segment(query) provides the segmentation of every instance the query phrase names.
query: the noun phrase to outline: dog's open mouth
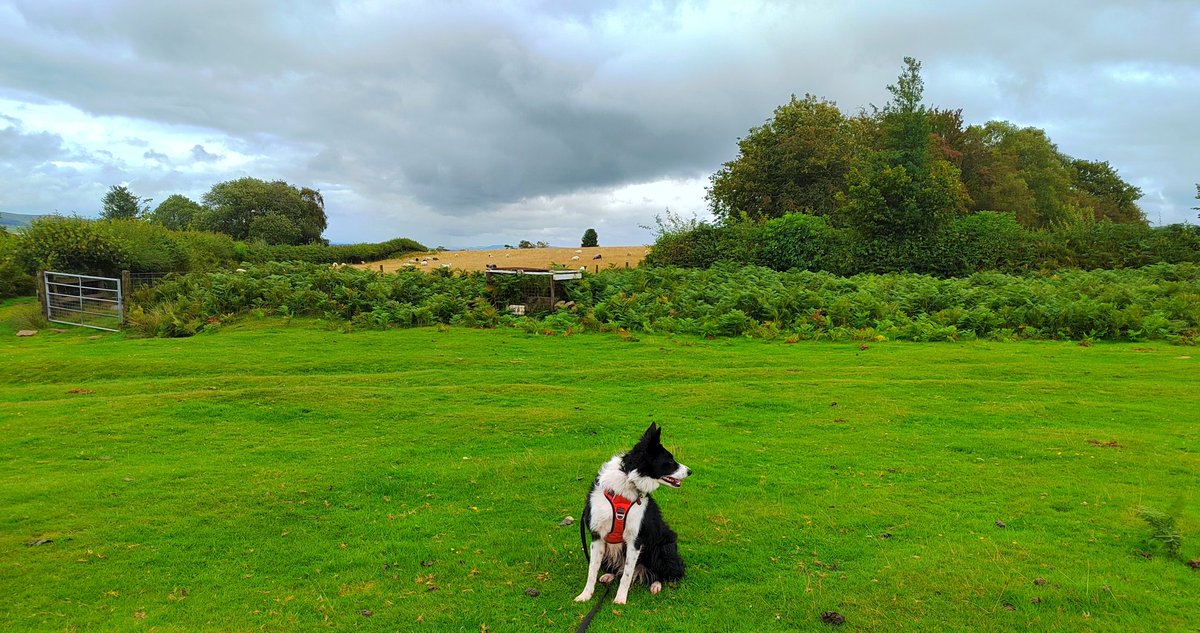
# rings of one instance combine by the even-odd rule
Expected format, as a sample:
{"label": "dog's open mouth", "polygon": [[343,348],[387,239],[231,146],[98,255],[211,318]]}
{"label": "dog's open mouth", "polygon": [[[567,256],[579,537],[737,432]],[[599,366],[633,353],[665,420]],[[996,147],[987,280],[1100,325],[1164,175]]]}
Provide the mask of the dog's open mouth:
{"label": "dog's open mouth", "polygon": [[673,477],[667,476],[661,477],[661,481],[673,487],[679,488],[681,485],[681,481]]}

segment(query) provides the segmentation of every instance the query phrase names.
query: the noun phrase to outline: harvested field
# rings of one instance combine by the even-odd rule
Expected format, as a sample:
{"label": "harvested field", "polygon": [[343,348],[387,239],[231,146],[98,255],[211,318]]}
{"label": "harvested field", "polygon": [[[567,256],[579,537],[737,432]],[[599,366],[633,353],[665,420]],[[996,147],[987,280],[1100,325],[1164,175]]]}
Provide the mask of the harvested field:
{"label": "harvested field", "polygon": [[415,265],[420,268],[431,269],[447,265],[454,270],[484,270],[488,264],[504,267],[548,268],[554,265],[562,265],[572,269],[584,266],[593,271],[610,267],[635,267],[644,259],[649,250],[649,246],[612,246],[610,247],[510,249],[445,251],[357,265],[358,268],[380,270],[381,265],[384,272],[393,271],[408,265]]}

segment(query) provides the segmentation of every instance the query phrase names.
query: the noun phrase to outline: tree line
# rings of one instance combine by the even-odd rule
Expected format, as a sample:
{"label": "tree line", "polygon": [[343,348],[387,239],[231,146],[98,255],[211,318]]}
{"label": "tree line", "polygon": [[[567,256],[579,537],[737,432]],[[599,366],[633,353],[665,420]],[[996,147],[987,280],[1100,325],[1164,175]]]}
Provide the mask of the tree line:
{"label": "tree line", "polygon": [[[1200,255],[1195,226],[1150,228],[1138,201],[1142,190],[1124,180],[1109,162],[1072,157],[1059,150],[1043,130],[995,120],[979,125],[966,125],[961,111],[926,107],[920,61],[905,57],[903,71],[889,89],[889,103],[847,116],[832,102],[809,94],[777,107],[772,118],[738,141],[738,155],[711,175],[706,198],[715,222],[685,221],[671,215],[659,222],[656,246],[648,263],[703,266],[722,259],[762,264],[779,269],[796,267],[847,274],[904,270],[952,276],[995,267],[1007,270],[1079,265],[1090,267],[1157,261],[1195,261]],[[1122,259],[1118,250],[1139,251]]]}
{"label": "tree line", "polygon": [[327,226],[324,200],[319,190],[295,186],[281,180],[269,182],[247,177],[216,184],[204,195],[200,204],[180,194],[171,195],[156,207],[150,208],[151,199],[139,197],[124,186],[112,186],[103,198],[101,218],[112,220],[141,220],[179,231],[190,230],[222,233],[236,240],[263,242],[269,245],[299,245],[328,243],[322,236]]}
{"label": "tree line", "polygon": [[1143,193],[1123,179],[1109,162],[1074,158],[1060,151],[1043,130],[995,120],[981,125],[965,125],[961,111],[925,107],[919,61],[905,57],[905,67],[895,83],[886,87],[893,98],[883,107],[847,116],[833,102],[810,95],[777,107],[772,118],[738,141],[739,155],[712,175],[707,197],[712,213],[721,220],[774,218],[793,212],[828,217],[835,226],[851,226],[870,236],[900,236],[927,233],[951,218],[983,210],[1012,213],[1026,228],[1050,228],[1090,221],[1147,223],[1137,201]]}

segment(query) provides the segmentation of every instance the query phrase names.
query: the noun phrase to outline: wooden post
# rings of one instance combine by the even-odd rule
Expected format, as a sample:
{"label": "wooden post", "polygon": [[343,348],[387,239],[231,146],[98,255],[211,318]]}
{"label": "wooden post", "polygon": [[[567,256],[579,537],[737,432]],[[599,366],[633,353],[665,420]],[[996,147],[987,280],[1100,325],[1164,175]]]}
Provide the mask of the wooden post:
{"label": "wooden post", "polygon": [[381,264],[379,266],[379,272],[384,272],[384,266],[385,265]]}
{"label": "wooden post", "polygon": [[45,271],[39,270],[36,273],[35,283],[38,301],[43,315],[49,318],[49,301],[46,288]]}
{"label": "wooden post", "polygon": [[120,296],[118,297],[120,310],[121,314],[119,315],[120,321],[123,324],[127,315],[129,307],[128,303],[128,298],[132,290],[131,281],[131,274],[129,270],[122,270],[120,277],[121,282]]}

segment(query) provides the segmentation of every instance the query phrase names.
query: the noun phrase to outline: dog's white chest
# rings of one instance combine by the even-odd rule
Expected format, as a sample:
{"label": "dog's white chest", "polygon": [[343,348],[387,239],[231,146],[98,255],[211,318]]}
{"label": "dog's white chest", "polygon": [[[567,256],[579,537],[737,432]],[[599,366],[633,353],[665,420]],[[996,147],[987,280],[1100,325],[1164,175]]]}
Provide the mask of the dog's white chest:
{"label": "dog's white chest", "polygon": [[588,526],[594,534],[598,534],[602,538],[608,536],[615,526],[620,527],[623,522],[623,537],[627,542],[637,537],[645,508],[644,500],[632,504],[625,513],[624,522],[617,521],[614,512],[614,506],[605,495],[603,488],[592,491],[590,503],[591,508],[589,524]]}

